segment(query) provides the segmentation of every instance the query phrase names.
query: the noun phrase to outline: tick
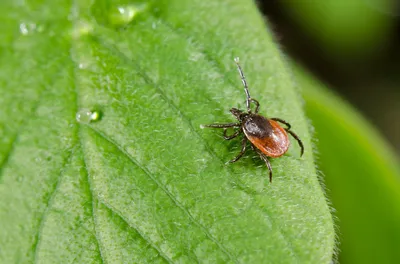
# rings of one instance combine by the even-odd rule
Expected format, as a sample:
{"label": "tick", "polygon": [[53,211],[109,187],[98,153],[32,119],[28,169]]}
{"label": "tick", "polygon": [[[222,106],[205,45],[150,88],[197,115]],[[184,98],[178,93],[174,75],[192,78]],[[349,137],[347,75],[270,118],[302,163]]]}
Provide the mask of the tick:
{"label": "tick", "polygon": [[[276,158],[282,156],[288,151],[290,144],[288,133],[296,139],[301,149],[300,157],[304,152],[304,147],[301,140],[291,129],[291,125],[283,119],[277,118],[267,118],[258,114],[260,103],[250,96],[247,83],[242,69],[239,63],[239,58],[235,58],[235,62],[243,84],[246,95],[246,101],[247,111],[243,111],[236,108],[229,109],[234,117],[239,121],[235,123],[217,124],[202,125],[203,127],[218,128],[224,128],[223,136],[225,140],[230,140],[235,138],[240,135],[244,134],[242,141],[242,147],[240,152],[236,157],[229,161],[229,163],[233,163],[239,160],[244,154],[246,150],[247,141],[250,141],[252,149],[257,152],[260,157],[266,164],[269,170],[269,179],[272,183],[272,168],[268,158]],[[228,135],[228,128],[232,128],[237,129],[232,134]],[[254,114],[251,108],[251,102],[255,105]],[[284,129],[280,124],[280,123],[286,126]]]}

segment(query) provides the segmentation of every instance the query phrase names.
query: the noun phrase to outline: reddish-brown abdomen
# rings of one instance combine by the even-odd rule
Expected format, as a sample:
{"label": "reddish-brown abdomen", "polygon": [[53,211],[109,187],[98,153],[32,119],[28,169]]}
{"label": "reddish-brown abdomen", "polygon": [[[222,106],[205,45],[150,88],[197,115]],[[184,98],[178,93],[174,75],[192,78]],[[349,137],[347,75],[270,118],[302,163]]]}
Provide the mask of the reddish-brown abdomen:
{"label": "reddish-brown abdomen", "polygon": [[261,137],[253,135],[249,133],[244,129],[246,136],[250,141],[253,145],[263,152],[266,156],[276,158],[274,157],[279,157],[286,153],[289,147],[290,143],[288,136],[286,132],[276,121],[272,120],[265,119],[265,122],[269,122],[271,129],[267,135]]}

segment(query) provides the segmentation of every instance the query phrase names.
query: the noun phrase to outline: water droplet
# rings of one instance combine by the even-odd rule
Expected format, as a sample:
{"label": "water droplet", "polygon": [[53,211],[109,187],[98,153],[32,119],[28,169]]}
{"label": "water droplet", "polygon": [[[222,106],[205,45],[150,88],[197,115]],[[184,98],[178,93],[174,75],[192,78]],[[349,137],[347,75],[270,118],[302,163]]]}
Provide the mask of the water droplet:
{"label": "water droplet", "polygon": [[80,62],[78,65],[79,69],[87,69],[89,67],[90,63],[87,61],[85,62]]}
{"label": "water droplet", "polygon": [[73,54],[72,57],[76,62],[77,63],[77,67],[81,70],[90,69],[88,68],[94,69],[92,68],[96,66],[96,64],[91,57],[87,56],[87,54],[84,54],[81,53],[77,54]]}
{"label": "water droplet", "polygon": [[88,109],[80,109],[76,114],[76,120],[80,123],[85,124],[89,124],[90,122],[97,121],[100,117],[100,116],[99,112],[95,111],[92,111]]}
{"label": "water droplet", "polygon": [[91,34],[93,30],[93,25],[89,22],[84,20],[80,20],[75,24],[71,34],[73,38],[77,39],[83,36]]}
{"label": "water droplet", "polygon": [[140,4],[134,4],[136,5],[130,4],[132,5],[120,6],[115,7],[117,8],[112,8],[109,13],[109,23],[113,26],[121,26],[125,25],[129,23],[140,13],[144,11],[147,7],[148,6],[144,4],[138,5]]}
{"label": "water droplet", "polygon": [[33,33],[35,30],[36,32],[37,25],[34,23],[21,23],[19,26],[20,31],[22,35],[29,35]]}

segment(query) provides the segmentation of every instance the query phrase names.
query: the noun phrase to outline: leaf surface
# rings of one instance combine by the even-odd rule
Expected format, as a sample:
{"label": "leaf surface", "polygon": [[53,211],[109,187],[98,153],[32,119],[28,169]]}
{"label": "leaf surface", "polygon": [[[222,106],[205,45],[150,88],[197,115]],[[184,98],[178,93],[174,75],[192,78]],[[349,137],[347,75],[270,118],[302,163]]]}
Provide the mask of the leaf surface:
{"label": "leaf surface", "polygon": [[[307,127],[299,99],[281,56],[252,1],[191,1],[175,0],[150,2],[84,1],[31,1],[23,6],[12,0],[0,3],[0,13],[5,26],[0,35],[5,40],[1,48],[3,69],[0,73],[1,111],[0,172],[0,262],[5,263],[178,263],[306,263],[329,263],[333,252],[334,233],[331,215],[316,175]],[[224,142],[219,131],[199,129],[201,124],[234,121],[228,111],[231,106],[244,106],[244,94],[233,61],[234,56],[240,57],[254,96],[261,102],[261,113],[288,120],[306,145],[306,154],[299,159],[299,148],[295,143],[287,155],[272,161],[274,181],[269,185],[267,168],[253,153],[234,165],[224,164],[239,152],[238,141]],[[100,114],[101,118],[88,124],[76,122],[76,113],[85,114],[85,108]]]}

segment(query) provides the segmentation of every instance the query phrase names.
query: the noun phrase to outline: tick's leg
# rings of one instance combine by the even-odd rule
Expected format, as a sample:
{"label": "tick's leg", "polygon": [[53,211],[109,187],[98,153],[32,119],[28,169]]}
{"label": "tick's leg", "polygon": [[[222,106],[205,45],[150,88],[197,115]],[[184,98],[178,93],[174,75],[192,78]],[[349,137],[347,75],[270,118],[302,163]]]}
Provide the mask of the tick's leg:
{"label": "tick's leg", "polygon": [[266,164],[269,170],[269,178],[271,184],[272,182],[272,167],[268,158],[255,147],[252,144],[251,146],[252,148],[260,157]]}
{"label": "tick's leg", "polygon": [[256,113],[258,113],[259,109],[259,105],[260,105],[258,101],[252,98],[249,100],[254,103],[256,105],[255,112]]}
{"label": "tick's leg", "polygon": [[224,128],[224,131],[223,136],[225,140],[230,140],[237,137],[240,134],[241,130],[238,130],[231,135],[227,135],[227,128]]}
{"label": "tick's leg", "polygon": [[294,137],[297,141],[301,149],[301,156],[302,156],[304,152],[304,148],[303,144],[301,140],[294,132],[290,130],[291,126],[289,123],[282,119],[278,118],[271,118],[271,120],[277,121],[286,125],[288,127],[284,129]]}
{"label": "tick's leg", "polygon": [[278,118],[269,118],[272,120],[277,121],[281,123],[286,125],[287,126],[287,130],[288,130],[292,127],[291,126],[289,123],[282,119]]}
{"label": "tick's leg", "polygon": [[240,126],[240,123],[228,123],[226,124],[215,124],[201,125],[201,127],[219,128],[223,128],[238,127]]}
{"label": "tick's leg", "polygon": [[266,164],[269,170],[269,180],[271,184],[272,182],[272,168],[269,160],[266,156],[261,153],[259,153],[260,158],[265,161]]}
{"label": "tick's leg", "polygon": [[288,129],[284,129],[293,136],[297,141],[301,149],[301,156],[303,155],[304,151],[304,147],[302,142],[300,138],[292,131]]}
{"label": "tick's leg", "polygon": [[233,159],[229,161],[229,163],[233,163],[237,161],[244,155],[246,148],[247,139],[244,135],[242,142],[242,148],[240,153]]}
{"label": "tick's leg", "polygon": [[269,170],[269,180],[271,184],[272,182],[272,169],[269,159],[265,156],[264,155],[259,153],[260,157],[260,158],[264,160]]}

